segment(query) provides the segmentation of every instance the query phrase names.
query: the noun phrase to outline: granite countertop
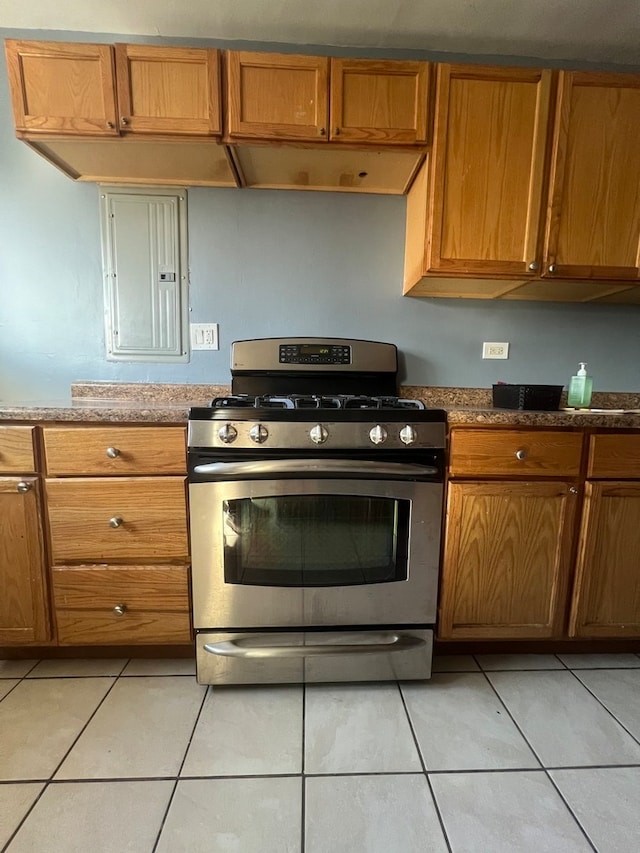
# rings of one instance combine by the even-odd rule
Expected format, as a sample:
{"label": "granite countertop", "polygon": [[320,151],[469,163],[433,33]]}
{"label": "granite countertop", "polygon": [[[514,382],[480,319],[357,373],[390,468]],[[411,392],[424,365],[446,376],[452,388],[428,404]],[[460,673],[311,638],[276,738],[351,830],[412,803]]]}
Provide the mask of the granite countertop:
{"label": "granite countertop", "polygon": [[[183,385],[130,383],[85,382],[72,385],[69,399],[45,401],[0,402],[0,421],[30,421],[147,423],[186,424],[190,406],[207,404],[214,397],[229,394],[229,386]],[[427,386],[402,386],[402,396],[422,399],[428,407],[445,409],[449,424],[474,426],[489,425],[515,426],[640,428],[640,395],[602,392],[593,396],[594,407],[613,411],[560,410],[556,411],[524,411],[492,408],[490,389],[446,388]]]}

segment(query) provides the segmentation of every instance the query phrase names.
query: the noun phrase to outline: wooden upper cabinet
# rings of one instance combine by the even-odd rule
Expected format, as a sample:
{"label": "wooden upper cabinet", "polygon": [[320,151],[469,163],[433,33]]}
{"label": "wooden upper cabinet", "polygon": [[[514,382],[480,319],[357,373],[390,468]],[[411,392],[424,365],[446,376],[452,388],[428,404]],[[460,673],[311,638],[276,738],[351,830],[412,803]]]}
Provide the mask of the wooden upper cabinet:
{"label": "wooden upper cabinet", "polygon": [[359,143],[371,143],[424,144],[427,140],[427,101],[429,64],[425,62],[346,59],[331,59],[330,116],[330,140]]}
{"label": "wooden upper cabinet", "polygon": [[560,72],[558,98],[550,181],[550,209],[545,242],[546,263],[543,274],[560,278],[637,279],[639,275],[640,223],[640,75],[582,72]]}
{"label": "wooden upper cabinet", "polygon": [[435,126],[431,170],[431,212],[428,223],[426,269],[430,272],[457,274],[531,276],[538,274],[540,253],[539,237],[552,75],[551,71],[523,68],[484,67],[445,64],[438,67]]}
{"label": "wooden upper cabinet", "polygon": [[322,141],[328,138],[328,81],[329,61],[327,57],[231,51],[227,53],[227,88],[228,136],[235,137],[308,141]]}
{"label": "wooden upper cabinet", "polygon": [[118,133],[116,113],[115,79],[112,47],[107,45],[12,40],[5,41],[10,87],[16,130],[30,133],[51,132],[63,134],[114,135]]}
{"label": "wooden upper cabinet", "polygon": [[624,482],[587,482],[576,577],[569,632],[571,636],[588,637],[640,637],[640,483]]}
{"label": "wooden upper cabinet", "polygon": [[116,61],[119,125],[121,132],[194,135],[221,135],[219,54],[216,49],[165,47],[127,44],[116,44]]}

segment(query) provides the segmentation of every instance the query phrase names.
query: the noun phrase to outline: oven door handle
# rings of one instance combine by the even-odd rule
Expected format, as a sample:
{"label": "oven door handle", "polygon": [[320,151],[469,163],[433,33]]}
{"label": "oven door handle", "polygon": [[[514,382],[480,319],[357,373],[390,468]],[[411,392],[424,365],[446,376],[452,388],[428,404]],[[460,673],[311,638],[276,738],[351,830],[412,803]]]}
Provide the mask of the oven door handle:
{"label": "oven door handle", "polygon": [[205,644],[204,648],[208,653],[226,657],[250,659],[285,658],[346,654],[375,654],[406,651],[420,647],[425,645],[425,640],[419,637],[395,634],[389,634],[389,642],[362,644],[308,645],[267,645],[255,644],[249,639],[232,640]]}
{"label": "oven door handle", "polygon": [[407,463],[383,462],[363,460],[308,458],[304,459],[288,459],[206,463],[194,466],[194,474],[210,476],[214,480],[233,480],[237,479],[272,478],[290,475],[302,474],[308,477],[314,475],[331,476],[336,475],[359,476],[372,478],[409,479],[433,477],[439,474],[438,468],[431,466]]}

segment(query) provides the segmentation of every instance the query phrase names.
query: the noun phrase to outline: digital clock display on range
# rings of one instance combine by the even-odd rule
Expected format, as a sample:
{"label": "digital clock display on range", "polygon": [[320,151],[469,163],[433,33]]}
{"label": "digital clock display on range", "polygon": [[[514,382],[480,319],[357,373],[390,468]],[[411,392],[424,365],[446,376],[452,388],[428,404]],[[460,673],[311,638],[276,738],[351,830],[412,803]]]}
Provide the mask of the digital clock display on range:
{"label": "digital clock display on range", "polygon": [[328,346],[316,345],[310,345],[304,344],[299,346],[299,355],[330,355],[330,349]]}

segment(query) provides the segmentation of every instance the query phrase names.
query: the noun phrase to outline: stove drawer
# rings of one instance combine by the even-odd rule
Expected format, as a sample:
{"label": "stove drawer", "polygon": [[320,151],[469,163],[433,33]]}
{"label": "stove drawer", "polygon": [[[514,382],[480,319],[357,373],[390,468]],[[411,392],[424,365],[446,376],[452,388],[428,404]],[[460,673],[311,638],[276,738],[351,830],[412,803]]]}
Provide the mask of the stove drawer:
{"label": "stove drawer", "polygon": [[160,478],[110,478],[46,480],[46,487],[53,563],[80,561],[99,562],[155,562],[186,561],[188,554],[185,481],[182,477]]}
{"label": "stove drawer", "polygon": [[184,566],[105,567],[77,568],[66,567],[53,570],[53,586],[59,641],[60,645],[147,643],[185,643],[190,641],[190,628],[188,582],[188,568]]}
{"label": "stove drawer", "polygon": [[122,476],[141,474],[186,474],[186,452],[185,429],[181,427],[125,427],[117,425],[112,427],[45,427],[43,431],[47,472],[49,476],[79,476],[83,475]]}
{"label": "stove drawer", "polygon": [[356,630],[267,633],[199,632],[196,637],[197,678],[200,684],[305,683],[325,682],[384,681],[426,679],[431,675],[433,632],[427,629]]}

